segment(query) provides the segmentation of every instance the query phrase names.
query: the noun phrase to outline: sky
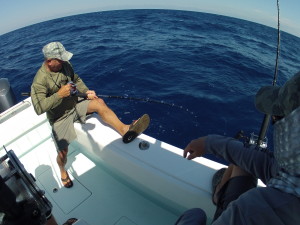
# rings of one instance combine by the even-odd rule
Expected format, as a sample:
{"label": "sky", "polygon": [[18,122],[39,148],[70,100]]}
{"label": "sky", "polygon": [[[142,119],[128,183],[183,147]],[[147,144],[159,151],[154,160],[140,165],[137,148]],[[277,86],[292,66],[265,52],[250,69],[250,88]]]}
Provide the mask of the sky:
{"label": "sky", "polygon": [[[52,0],[48,1],[38,0],[0,0],[0,35],[30,25],[49,20],[67,16],[93,12],[126,9],[170,9],[196,11],[229,16],[263,24],[272,27],[277,28],[277,0],[147,0],[149,1],[141,0]],[[280,29],[296,36],[300,37],[300,0],[279,0],[280,16]]]}

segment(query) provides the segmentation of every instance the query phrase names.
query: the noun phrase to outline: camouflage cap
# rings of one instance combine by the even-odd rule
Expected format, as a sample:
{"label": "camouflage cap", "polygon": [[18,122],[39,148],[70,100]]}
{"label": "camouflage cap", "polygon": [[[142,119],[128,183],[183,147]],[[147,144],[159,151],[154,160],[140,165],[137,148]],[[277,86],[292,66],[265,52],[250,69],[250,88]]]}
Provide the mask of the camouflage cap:
{"label": "camouflage cap", "polygon": [[70,52],[66,51],[63,45],[59,42],[52,42],[44,46],[42,50],[45,58],[54,58],[59,59],[63,61],[68,61],[72,58],[73,54]]}
{"label": "camouflage cap", "polygon": [[300,106],[300,72],[298,72],[281,87],[276,86],[272,86],[262,87],[257,93],[255,99],[255,105],[258,110],[266,114],[280,116],[286,116],[294,110]]}

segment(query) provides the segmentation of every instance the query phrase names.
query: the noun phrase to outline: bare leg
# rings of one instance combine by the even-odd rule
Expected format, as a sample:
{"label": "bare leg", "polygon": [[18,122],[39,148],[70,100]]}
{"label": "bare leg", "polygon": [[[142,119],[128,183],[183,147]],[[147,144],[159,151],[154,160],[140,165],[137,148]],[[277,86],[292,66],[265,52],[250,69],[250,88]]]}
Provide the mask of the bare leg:
{"label": "bare leg", "polygon": [[97,112],[104,122],[111,126],[113,128],[122,136],[128,131],[129,127],[129,125],[127,125],[121,122],[114,112],[108,107],[102,99],[95,99],[89,102],[87,113],[90,113]]}
{"label": "bare leg", "polygon": [[67,170],[66,172],[65,167],[65,166],[67,162],[67,160],[68,148],[65,149],[60,151],[59,150],[57,157],[57,163],[59,167],[61,175],[62,180],[66,180],[64,181],[62,181],[64,186],[69,187],[71,184],[71,180],[66,179],[68,178]]}
{"label": "bare leg", "polygon": [[217,185],[215,193],[213,197],[214,202],[218,203],[218,196],[217,194],[226,182],[230,179],[234,177],[241,176],[250,176],[252,175],[248,173],[244,170],[239,167],[232,164],[230,164],[227,169],[226,169],[222,178],[221,182]]}

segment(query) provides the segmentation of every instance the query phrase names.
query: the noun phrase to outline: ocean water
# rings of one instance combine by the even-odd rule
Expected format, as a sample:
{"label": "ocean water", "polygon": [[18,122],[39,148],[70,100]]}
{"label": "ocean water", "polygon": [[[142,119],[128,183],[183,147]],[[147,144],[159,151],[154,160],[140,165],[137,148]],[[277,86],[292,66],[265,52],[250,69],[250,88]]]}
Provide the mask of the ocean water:
{"label": "ocean water", "polygon": [[[43,62],[42,47],[52,41],[60,41],[74,55],[71,61],[76,73],[80,75],[90,89],[95,90],[96,94],[138,98],[142,101],[116,98],[103,98],[106,102],[126,124],[147,112],[152,120],[149,128],[144,133],[181,148],[185,147],[192,139],[209,134],[217,134],[233,136],[241,129],[248,135],[253,132],[258,134],[264,116],[256,110],[253,103],[255,94],[260,87],[272,84],[275,67],[277,40],[277,30],[260,24],[234,18],[198,12],[170,10],[119,10],[84,14],[61,18],[25,27],[0,36],[0,78],[8,78],[18,100],[23,100],[22,92],[29,92],[32,79]],[[300,70],[300,38],[281,31],[281,37],[278,84],[282,85],[286,80]],[[272,148],[272,130],[268,133],[269,143]]]}

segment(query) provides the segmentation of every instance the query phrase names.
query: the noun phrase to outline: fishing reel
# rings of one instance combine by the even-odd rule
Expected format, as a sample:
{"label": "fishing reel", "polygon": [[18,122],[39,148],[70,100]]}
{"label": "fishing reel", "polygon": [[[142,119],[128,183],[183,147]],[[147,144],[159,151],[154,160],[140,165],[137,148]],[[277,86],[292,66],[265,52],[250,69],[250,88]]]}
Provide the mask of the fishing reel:
{"label": "fishing reel", "polygon": [[77,86],[74,82],[70,81],[69,80],[68,84],[71,84],[70,94],[71,96],[75,96],[83,98],[87,98],[87,94],[79,92],[77,88]]}
{"label": "fishing reel", "polygon": [[244,145],[246,146],[250,146],[255,145],[261,150],[266,150],[268,145],[268,140],[266,136],[262,141],[259,141],[259,136],[252,133],[251,132],[250,137],[246,135],[245,135],[243,130],[240,130],[235,136],[236,139],[239,140],[243,141]]}
{"label": "fishing reel", "polygon": [[70,81],[69,80],[68,84],[71,84],[70,95],[72,96],[76,96],[77,92],[78,94],[77,86],[74,82]]}
{"label": "fishing reel", "polygon": [[[34,177],[27,172],[13,151],[11,150],[7,152],[5,148],[7,154],[0,158],[0,224],[5,225],[19,225],[23,224],[34,225],[42,225],[46,224],[46,221],[51,218],[52,205],[50,201],[45,197],[45,193],[36,185]],[[1,213],[2,215],[2,222],[1,219]]]}

